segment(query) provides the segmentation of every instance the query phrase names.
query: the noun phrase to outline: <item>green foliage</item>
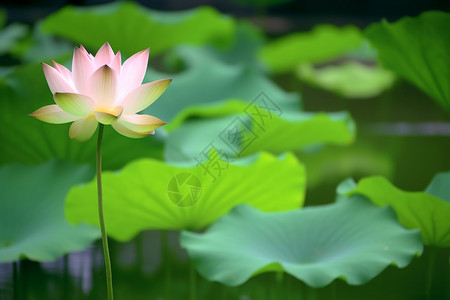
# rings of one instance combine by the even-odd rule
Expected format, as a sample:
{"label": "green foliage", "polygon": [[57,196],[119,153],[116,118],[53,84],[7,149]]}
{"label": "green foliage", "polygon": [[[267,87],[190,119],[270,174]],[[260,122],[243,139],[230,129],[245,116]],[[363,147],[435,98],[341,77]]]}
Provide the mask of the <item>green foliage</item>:
{"label": "green foliage", "polygon": [[23,258],[40,261],[49,261],[54,260],[66,253],[83,249],[89,245],[100,236],[100,232],[97,228],[84,224],[76,226],[71,225],[64,219],[64,201],[66,194],[71,186],[90,180],[93,175],[93,169],[87,166],[78,166],[60,161],[52,161],[42,165],[31,167],[18,164],[12,164],[0,168],[0,188],[2,192],[2,199],[0,203],[0,262],[11,262]]}
{"label": "green foliage", "polygon": [[16,43],[27,36],[29,30],[27,26],[23,24],[15,23],[13,24],[12,24],[7,27],[0,30],[0,55],[2,54],[9,53],[11,50],[16,44]]}
{"label": "green foliage", "polygon": [[254,275],[271,271],[277,272],[284,271],[314,287],[323,287],[339,277],[352,285],[361,285],[375,277],[391,263],[404,268],[414,256],[422,253],[423,247],[418,230],[407,230],[399,225],[392,210],[388,208],[377,208],[358,195],[340,202],[325,206],[311,207],[280,213],[264,213],[248,206],[239,206],[215,223],[205,233],[201,234],[184,231],[181,236],[181,245],[186,248],[198,271],[209,280],[233,286],[242,284]]}
{"label": "green foliage", "polygon": [[[105,221],[108,228],[108,234],[118,240],[125,241],[130,239],[142,230],[153,229],[179,230],[184,229],[200,229],[207,226],[229,211],[234,206],[241,203],[247,203],[266,211],[281,211],[298,208],[302,205],[305,185],[305,176],[303,167],[291,153],[278,158],[266,153],[243,160],[231,162],[224,159],[216,152],[212,151],[208,160],[196,166],[175,166],[156,160],[144,159],[130,163],[119,172],[104,172],[103,179]],[[82,222],[98,225],[98,219],[96,203],[96,182],[92,181],[86,185],[71,188],[66,200],[66,216],[69,221],[75,223]],[[186,206],[187,200],[192,200],[192,205]]]}
{"label": "green foliage", "polygon": [[341,194],[351,195],[358,194],[365,196],[378,206],[391,206],[395,211],[400,222],[407,228],[419,228],[421,232],[422,238],[426,245],[442,247],[450,247],[450,204],[448,199],[450,198],[450,188],[449,183],[450,173],[444,173],[436,176],[429,185],[425,192],[406,192],[398,189],[387,181],[385,178],[377,176],[373,177],[365,178],[359,181],[357,186],[351,184],[347,181],[346,188],[341,187]]}
{"label": "green foliage", "polygon": [[94,7],[79,7],[67,6],[45,19],[42,28],[43,33],[47,33],[70,40],[76,43],[80,43],[89,49],[99,49],[102,44],[108,41],[114,49],[120,50],[124,55],[129,56],[143,49],[150,48],[153,55],[159,54],[179,44],[195,44],[199,45],[207,43],[222,46],[228,45],[233,37],[234,23],[232,19],[222,15],[210,7],[201,7],[191,10],[176,12],[167,12],[151,10],[130,2],[118,2]]}
{"label": "green foliage", "polygon": [[[0,126],[8,130],[0,130],[0,138],[2,142],[0,149],[0,165],[12,162],[20,162],[30,164],[38,164],[53,158],[66,159],[74,162],[94,164],[96,144],[95,137],[86,143],[79,143],[72,140],[68,137],[69,124],[57,125],[44,123],[27,115],[45,105],[54,103],[51,92],[48,87],[40,64],[20,65],[0,80]],[[104,153],[104,168],[109,169],[115,169],[119,168],[132,159],[143,157],[162,157],[162,143],[158,139],[158,133],[148,138],[137,140],[123,137],[109,127],[105,130]]]}
{"label": "green foliage", "polygon": [[309,64],[303,64],[298,67],[297,74],[301,79],[312,85],[319,87],[347,98],[368,98],[377,96],[392,86],[395,80],[395,76],[391,72],[376,66],[370,66],[355,62],[348,62],[337,65],[333,65],[316,68]]}
{"label": "green foliage", "polygon": [[450,86],[449,82],[450,74],[450,37],[447,35],[450,30],[450,14],[442,12],[433,11],[426,12],[415,18],[406,17],[394,23],[389,23],[385,21],[371,25],[365,32],[371,43],[379,51],[379,58],[383,66],[393,71],[400,76],[408,80],[420,88],[436,101],[448,112],[450,112]]}
{"label": "green foliage", "polygon": [[315,27],[310,31],[296,33],[284,36],[267,44],[259,52],[259,57],[269,68],[274,73],[285,73],[294,71],[297,66],[302,63],[318,63],[328,61],[337,58],[346,52],[358,46],[364,41],[361,32],[356,26],[348,25],[340,28],[332,25],[323,24]]}
{"label": "green foliage", "polygon": [[195,161],[202,152],[211,145],[228,157],[243,156],[255,153],[259,151],[269,151],[273,153],[281,153],[285,151],[296,150],[309,146],[326,143],[337,144],[347,144],[353,141],[355,133],[353,119],[346,113],[311,113],[284,111],[273,102],[263,94],[250,104],[236,100],[224,102],[221,106],[217,105],[213,106],[192,107],[180,115],[171,129],[185,119],[184,123],[169,133],[164,151],[165,158],[170,161]]}
{"label": "green foliage", "polygon": [[173,78],[172,84],[156,102],[143,113],[157,116],[168,123],[184,109],[193,105],[208,104],[234,98],[249,102],[255,100],[262,92],[275,101],[284,110],[299,110],[299,95],[285,92],[260,71],[250,64],[237,63],[232,65],[222,61],[211,55],[211,52],[206,49],[183,46],[177,48],[175,52],[186,66],[185,70],[176,74],[159,74],[155,72],[148,72],[147,81],[157,78]]}

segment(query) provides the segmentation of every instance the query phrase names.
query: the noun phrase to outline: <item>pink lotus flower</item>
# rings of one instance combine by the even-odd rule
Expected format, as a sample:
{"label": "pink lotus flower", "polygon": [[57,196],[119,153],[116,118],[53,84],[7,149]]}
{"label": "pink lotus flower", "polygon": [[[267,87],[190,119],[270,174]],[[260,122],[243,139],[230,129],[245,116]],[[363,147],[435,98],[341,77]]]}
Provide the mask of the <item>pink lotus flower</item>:
{"label": "pink lotus flower", "polygon": [[78,141],[87,141],[95,132],[99,122],[103,124],[110,124],[119,133],[130,138],[138,138],[153,134],[155,129],[166,123],[153,116],[136,114],[150,105],[164,92],[170,83],[172,79],[162,79],[141,85],[147,68],[149,49],[136,53],[121,65],[120,51],[116,55],[107,42],[98,51],[95,57],[88,53],[83,46],[75,47],[72,65],[72,72],[65,67],[53,61],[54,68],[42,62],[44,73],[56,104],[45,106],[37,110],[30,115],[47,123],[60,124],[74,121],[69,130],[69,137]]}

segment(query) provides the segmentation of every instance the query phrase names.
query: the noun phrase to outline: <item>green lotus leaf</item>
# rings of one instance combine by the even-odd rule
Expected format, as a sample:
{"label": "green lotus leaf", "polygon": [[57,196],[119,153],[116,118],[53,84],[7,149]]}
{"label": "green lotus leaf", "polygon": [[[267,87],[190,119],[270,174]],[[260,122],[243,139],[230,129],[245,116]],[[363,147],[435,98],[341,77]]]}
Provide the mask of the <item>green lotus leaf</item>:
{"label": "green lotus leaf", "polygon": [[11,262],[23,258],[39,261],[49,261],[54,260],[66,253],[83,249],[89,245],[101,235],[99,229],[83,223],[75,227],[66,221],[64,215],[64,199],[71,186],[90,180],[94,174],[93,169],[88,166],[77,166],[63,161],[51,161],[38,166],[28,166],[17,164],[11,164],[0,168],[0,188],[2,192],[2,199],[0,203],[0,262]]}
{"label": "green lotus leaf", "polygon": [[328,61],[337,58],[348,51],[360,45],[363,41],[363,37],[361,32],[356,26],[350,25],[342,27],[337,27],[333,25],[322,24],[315,27],[310,31],[306,32],[300,32],[284,36],[269,43],[259,51],[259,57],[269,68],[274,73],[284,73],[294,71],[297,66],[302,63],[319,63]]}
{"label": "green lotus leaf", "polygon": [[392,185],[389,181],[382,177],[377,176],[361,179],[353,189],[345,189],[340,193],[349,195],[358,194],[365,196],[378,206],[390,206],[394,209],[401,224],[407,228],[419,228],[421,232],[422,238],[426,245],[442,247],[450,247],[450,204],[448,201],[450,193],[450,189],[448,185],[450,173],[445,173],[436,176],[431,183],[425,192],[407,192],[399,189]]}
{"label": "green lotus leaf", "polygon": [[190,10],[175,12],[167,12],[151,10],[131,2],[117,2],[93,7],[79,7],[67,6],[45,19],[43,23],[42,32],[68,39],[76,43],[80,43],[89,49],[99,49],[102,44],[108,41],[115,50],[129,56],[141,50],[151,47],[151,55],[157,55],[179,44],[213,44],[226,47],[231,41],[235,22],[229,17],[224,16],[211,7],[201,7]]}
{"label": "green lotus leaf", "polygon": [[1,30],[0,31],[0,54],[2,54],[9,53],[14,46],[22,39],[26,37],[28,34],[29,29],[26,25],[18,23],[14,23]]}
{"label": "green lotus leaf", "polygon": [[295,93],[288,93],[284,91],[252,65],[239,63],[232,64],[222,61],[211,55],[208,49],[185,46],[176,47],[174,53],[186,64],[186,69],[182,72],[175,74],[164,74],[153,71],[147,73],[146,81],[156,78],[173,78],[172,84],[157,101],[150,106],[144,113],[157,116],[165,121],[169,122],[184,109],[194,105],[209,104],[230,99],[239,99],[250,103],[257,100],[262,95],[266,95],[282,109],[298,111],[300,107],[299,95]]}
{"label": "green lotus leaf", "polygon": [[191,107],[181,113],[179,117],[174,119],[174,126],[170,127],[171,131],[167,139],[164,154],[165,158],[169,161],[195,161],[204,150],[212,145],[218,150],[228,157],[245,156],[261,151],[267,151],[275,153],[281,153],[287,151],[300,149],[304,147],[325,143],[338,144],[348,144],[353,141],[355,133],[353,121],[347,112],[331,113],[312,113],[285,111],[263,93],[253,103],[247,103],[234,99],[218,105]]}
{"label": "green lotus leaf", "polygon": [[359,196],[354,196],[343,201],[324,206],[308,207],[287,212],[265,213],[249,206],[242,205],[235,208],[215,223],[203,234],[183,231],[180,238],[181,245],[186,248],[198,271],[209,280],[233,286],[242,284],[251,277],[264,272],[275,272],[284,271],[313,287],[323,287],[339,277],[352,285],[364,284],[382,272],[388,265],[393,264],[401,268],[407,266],[414,256],[422,253],[423,247],[418,230],[408,230],[399,225],[391,208],[379,208]]}
{"label": "green lotus leaf", "polygon": [[[212,150],[209,154],[209,159],[201,161],[197,166],[174,166],[157,160],[143,159],[130,163],[119,172],[103,172],[104,212],[109,235],[120,241],[127,241],[142,230],[155,229],[175,230],[204,228],[226,213],[234,206],[241,203],[247,203],[265,211],[282,211],[300,207],[303,202],[305,179],[304,168],[291,153],[278,158],[266,153],[256,156],[231,162],[221,157],[219,153]],[[97,225],[98,221],[96,202],[96,183],[93,181],[85,185],[72,188],[66,199],[66,216],[69,221],[75,223],[82,222]]]}
{"label": "green lotus leaf", "polygon": [[[40,64],[30,64],[18,67],[0,79],[0,126],[8,130],[0,130],[0,138],[2,142],[0,149],[0,165],[12,162],[20,162],[28,164],[37,164],[42,163],[52,158],[57,158],[79,163],[86,163],[95,164],[96,139],[94,137],[86,143],[79,143],[72,140],[68,136],[69,124],[58,125],[45,123],[29,116],[29,114],[40,107],[54,103],[52,96],[47,84]],[[162,142],[158,140],[160,132],[150,137],[142,139],[131,139],[121,136],[108,125],[105,130],[103,153],[104,167],[108,169],[117,169],[133,159],[144,157],[162,157]]]}
{"label": "green lotus leaf", "polygon": [[395,80],[395,75],[391,72],[375,66],[370,66],[355,62],[348,62],[338,65],[333,65],[316,68],[309,64],[300,65],[297,70],[297,76],[306,82],[312,85],[329,91],[337,94],[343,97],[350,98],[369,98],[377,96],[392,86]]}
{"label": "green lotus leaf", "polygon": [[450,28],[450,13],[431,11],[423,13],[417,18],[406,17],[394,23],[389,23],[385,21],[371,25],[365,32],[371,43],[379,51],[379,58],[383,66],[416,85],[434,99],[448,112],[450,112],[450,87],[449,83],[450,73],[450,38],[448,35]]}

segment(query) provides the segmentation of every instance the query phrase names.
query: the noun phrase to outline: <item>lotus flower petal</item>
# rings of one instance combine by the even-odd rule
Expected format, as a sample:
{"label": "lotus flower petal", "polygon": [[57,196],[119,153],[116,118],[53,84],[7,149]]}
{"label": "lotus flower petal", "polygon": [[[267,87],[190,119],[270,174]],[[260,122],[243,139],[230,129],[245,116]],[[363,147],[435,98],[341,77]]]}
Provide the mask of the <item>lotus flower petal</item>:
{"label": "lotus flower petal", "polygon": [[88,140],[93,135],[97,128],[98,124],[98,123],[96,119],[93,115],[78,120],[73,123],[72,124],[69,130],[69,134],[70,138],[80,142],[84,142]]}
{"label": "lotus flower petal", "polygon": [[73,115],[82,117],[90,115],[94,112],[94,103],[91,98],[80,94],[70,93],[55,93],[54,96],[55,103],[63,110],[68,113]]}
{"label": "lotus flower petal", "polygon": [[112,49],[109,44],[109,43],[106,42],[98,51],[94,59],[96,69],[104,65],[110,64],[114,57],[114,53]]}
{"label": "lotus flower petal", "polygon": [[117,53],[109,64],[109,66],[117,73],[115,74],[120,74],[121,72],[121,55],[119,50]]}
{"label": "lotus flower petal", "polygon": [[118,122],[123,126],[135,132],[140,133],[147,133],[165,124],[165,122],[153,116],[145,115],[134,114],[132,115],[126,115],[122,116]]}
{"label": "lotus flower petal", "polygon": [[121,104],[124,108],[123,114],[127,115],[136,113],[144,109],[150,105],[157,100],[160,95],[164,92],[172,80],[173,79],[161,79],[140,86],[127,95],[124,99]]}
{"label": "lotus flower petal", "polygon": [[111,124],[112,127],[119,133],[127,137],[132,138],[142,138],[155,133],[155,131],[153,130],[149,132],[143,133],[136,132],[126,127],[121,124],[120,120]]}
{"label": "lotus flower petal", "polygon": [[119,107],[116,107],[112,110],[107,112],[99,111],[95,111],[95,116],[98,121],[99,122],[106,125],[109,125],[116,121],[120,116],[122,113],[123,109],[121,106],[117,106]]}
{"label": "lotus flower petal", "polygon": [[126,96],[130,92],[140,86],[146,73],[149,54],[150,49],[146,49],[135,54],[125,61],[122,67],[121,74],[121,96]]}
{"label": "lotus flower petal", "polygon": [[52,94],[59,93],[71,93],[75,92],[74,88],[58,70],[48,65],[49,64],[42,63],[43,70],[48,84]]}
{"label": "lotus flower petal", "polygon": [[117,75],[112,68],[111,69],[108,65],[104,65],[93,73],[89,80],[89,95],[95,100],[96,109],[105,110],[109,110],[114,106],[117,88]]}
{"label": "lotus flower petal", "polygon": [[74,87],[73,82],[72,74],[70,70],[69,70],[64,66],[52,60],[51,61],[54,67],[64,78],[65,79]]}
{"label": "lotus flower petal", "polygon": [[91,75],[94,71],[94,67],[92,59],[83,47],[79,48],[75,47],[72,65],[72,74],[75,86],[80,93],[84,94],[88,94],[88,81]]}
{"label": "lotus flower petal", "polygon": [[29,115],[32,116],[42,121],[49,123],[56,124],[60,124],[70,122],[78,119],[80,118],[70,114],[69,114],[62,110],[58,105],[54,104],[55,105],[48,105],[40,108],[34,112]]}

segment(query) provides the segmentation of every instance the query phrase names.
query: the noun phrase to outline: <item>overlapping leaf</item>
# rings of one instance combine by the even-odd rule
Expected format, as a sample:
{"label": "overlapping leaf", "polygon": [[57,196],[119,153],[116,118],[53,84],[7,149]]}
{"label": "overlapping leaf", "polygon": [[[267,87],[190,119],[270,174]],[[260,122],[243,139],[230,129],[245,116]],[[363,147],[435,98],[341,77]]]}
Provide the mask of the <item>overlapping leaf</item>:
{"label": "overlapping leaf", "polygon": [[194,161],[207,149],[213,147],[228,157],[244,156],[261,151],[269,151],[275,153],[279,153],[290,150],[296,150],[309,146],[326,143],[337,144],[347,144],[353,141],[355,133],[354,124],[350,116],[346,112],[334,113],[309,113],[290,111],[285,111],[263,93],[253,103],[246,103],[236,100],[225,102],[221,105],[198,107],[191,107],[174,120],[174,126],[168,127],[171,129],[181,123],[181,119],[186,120],[182,125],[169,133],[164,152],[165,158],[170,161]]}
{"label": "overlapping leaf", "polygon": [[267,65],[272,72],[277,73],[282,73],[294,71],[297,66],[302,63],[316,63],[328,61],[336,58],[348,51],[358,46],[363,42],[363,38],[359,29],[351,24],[340,28],[332,25],[321,24],[315,27],[311,31],[296,33],[284,36],[271,42],[262,48],[259,54],[260,59]]}
{"label": "overlapping leaf", "polygon": [[239,206],[215,223],[203,234],[184,231],[181,236],[181,245],[186,248],[198,271],[209,280],[233,286],[242,284],[254,275],[271,271],[284,271],[314,287],[323,287],[339,277],[352,285],[361,285],[375,277],[391,263],[401,267],[408,265],[412,258],[422,252],[423,247],[418,230],[405,230],[397,221],[394,214],[390,208],[378,208],[358,195],[340,202],[325,206],[309,207],[282,213],[264,213],[248,206]]}
{"label": "overlapping leaf", "polygon": [[[129,164],[118,173],[104,172],[103,181],[105,220],[110,236],[122,241],[129,240],[141,230],[154,229],[165,229],[172,230],[204,228],[226,213],[234,206],[241,203],[247,203],[266,211],[282,211],[300,207],[303,202],[305,176],[303,167],[291,153],[279,158],[263,152],[257,156],[233,162],[225,161],[217,152],[211,151],[209,159],[196,166],[180,167],[166,164],[160,161],[147,159],[139,160]],[[91,224],[98,224],[97,208],[95,198],[96,183],[93,181],[86,185],[75,187],[69,192],[66,201],[66,216],[70,222],[85,222]]]}
{"label": "overlapping leaf", "polygon": [[406,192],[396,188],[384,178],[378,176],[366,178],[359,181],[357,186],[353,185],[353,187],[347,183],[347,188],[341,188],[341,194],[361,194],[368,198],[377,205],[382,206],[391,206],[395,211],[400,222],[407,228],[419,228],[421,232],[422,238],[425,244],[440,247],[450,247],[450,203],[448,202],[450,197],[450,189],[449,184],[450,173],[444,173],[436,176],[430,184],[425,192]]}
{"label": "overlapping leaf", "polygon": [[408,80],[417,86],[438,102],[443,108],[450,112],[450,86],[449,82],[450,74],[450,38],[448,35],[450,28],[450,13],[436,12],[426,12],[415,18],[406,17],[394,23],[389,23],[385,21],[371,25],[365,32],[371,43],[379,51],[379,58],[383,66],[393,71],[402,77]]}
{"label": "overlapping leaf", "polygon": [[80,43],[89,49],[99,49],[104,42],[108,41],[114,49],[119,49],[124,54],[128,56],[149,47],[153,56],[180,44],[216,44],[222,46],[228,45],[231,41],[234,28],[234,23],[232,19],[222,15],[210,7],[201,7],[191,10],[176,12],[167,12],[151,10],[130,2],[118,2],[94,7],[78,7],[68,6],[46,18],[41,31],[71,40],[76,43]]}
{"label": "overlapping leaf", "polygon": [[48,261],[56,259],[60,256],[69,252],[83,249],[100,236],[100,232],[97,228],[84,224],[73,226],[66,222],[64,215],[64,199],[71,186],[90,180],[93,175],[93,169],[87,166],[77,166],[59,161],[52,161],[41,165],[32,167],[16,164],[8,165],[0,168],[0,187],[2,191],[2,199],[0,203],[0,262],[9,262],[24,258],[40,261]]}

